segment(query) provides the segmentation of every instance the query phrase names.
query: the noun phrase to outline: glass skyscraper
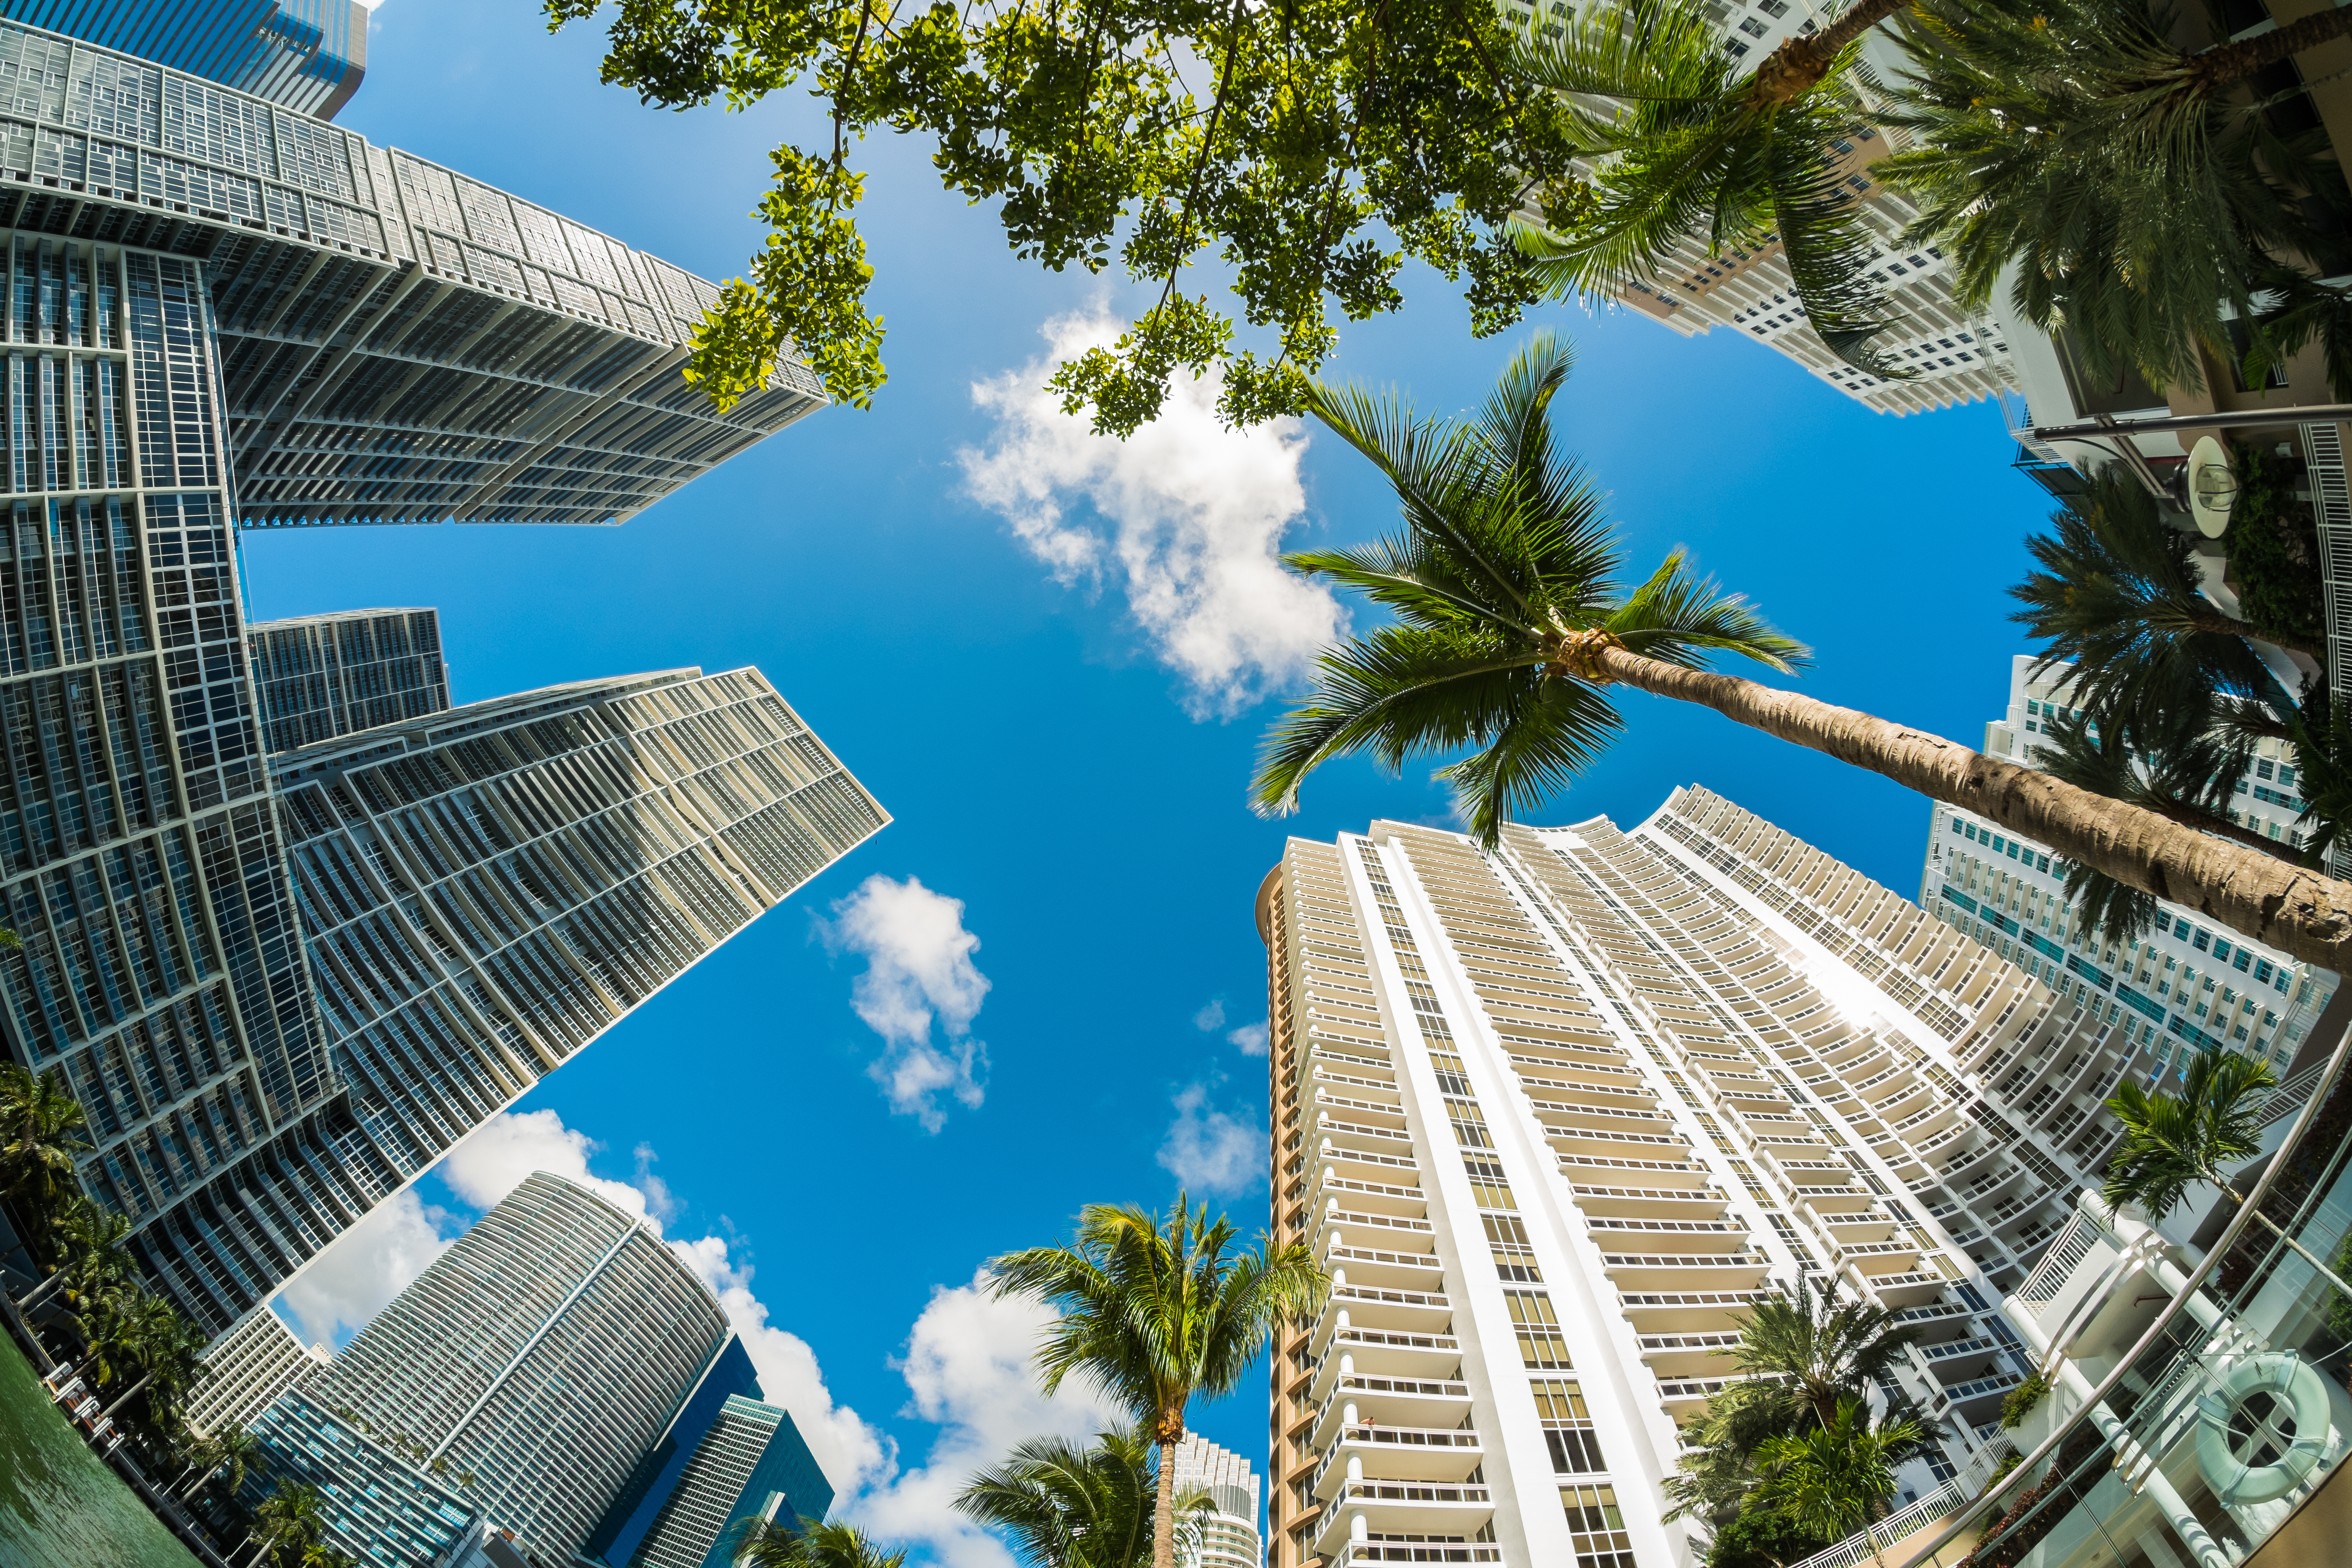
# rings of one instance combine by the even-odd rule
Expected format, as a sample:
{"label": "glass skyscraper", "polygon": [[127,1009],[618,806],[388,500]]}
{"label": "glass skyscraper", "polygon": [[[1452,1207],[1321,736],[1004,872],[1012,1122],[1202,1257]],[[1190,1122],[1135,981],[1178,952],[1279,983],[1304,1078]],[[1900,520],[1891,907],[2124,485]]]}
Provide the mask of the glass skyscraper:
{"label": "glass skyscraper", "polygon": [[0,21],[0,230],[8,236],[7,342],[26,381],[10,431],[16,492],[68,490],[60,465],[77,446],[100,464],[110,449],[106,429],[76,424],[102,391],[43,383],[42,352],[98,312],[86,246],[120,244],[202,260],[204,281],[189,328],[218,353],[215,394],[226,424],[207,439],[232,479],[232,515],[246,527],[366,522],[617,522],[822,405],[820,384],[796,363],[722,416],[677,373],[715,286],[554,213],[435,164],[177,70]]}
{"label": "glass skyscraper", "polygon": [[330,1527],[346,1550],[383,1564],[430,1568],[478,1527],[509,1532],[526,1557],[548,1564],[569,1563],[730,1338],[719,1302],[645,1223],[583,1188],[544,1173],[531,1175],[478,1221],[313,1377],[267,1409],[257,1425],[266,1475],[317,1486]]}
{"label": "glass skyscraper", "polygon": [[196,1321],[221,1330],[268,1295],[319,1248],[662,986],[888,820],[757,671],[684,671],[584,682],[479,703],[341,738],[272,758],[337,1089],[268,1141],[173,1193],[96,1173],[102,1198],[145,1221],[132,1243],[151,1274]]}
{"label": "glass skyscraper", "polygon": [[750,1397],[728,1397],[635,1551],[625,1559],[628,1568],[731,1568],[743,1528],[754,1518],[795,1529],[803,1518],[823,1519],[834,1494],[786,1410]]}
{"label": "glass skyscraper", "polygon": [[353,610],[257,623],[247,626],[247,646],[256,679],[267,751],[276,753],[379,725],[443,711],[451,706],[436,612],[429,608]]}
{"label": "glass skyscraper", "polygon": [[[224,1333],[332,1238],[619,1016],[887,819],[756,673],[682,671],[562,688],[449,711],[436,627],[414,610],[249,628],[239,596],[233,528],[285,521],[618,521],[822,403],[800,367],[721,416],[675,374],[710,286],[538,207],[253,97],[65,37],[0,21],[0,917],[24,942],[0,952],[0,1049],[26,1067],[60,1069],[90,1119],[85,1188],[138,1225],[130,1246],[152,1280],[205,1330]],[[290,795],[284,818],[266,754],[300,739],[278,758]]]}
{"label": "glass skyscraper", "polygon": [[358,89],[364,74],[369,10],[356,0],[0,0],[0,16],[147,59],[249,93],[297,112],[331,120]]}

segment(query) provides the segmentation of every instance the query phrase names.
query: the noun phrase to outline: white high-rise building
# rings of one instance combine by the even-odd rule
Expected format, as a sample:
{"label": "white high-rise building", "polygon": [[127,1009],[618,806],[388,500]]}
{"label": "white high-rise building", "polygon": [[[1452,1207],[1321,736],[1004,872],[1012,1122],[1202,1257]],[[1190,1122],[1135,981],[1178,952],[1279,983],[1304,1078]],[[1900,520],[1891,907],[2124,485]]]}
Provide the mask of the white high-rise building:
{"label": "white high-rise building", "polygon": [[1387,822],[1329,845],[1294,839],[1259,894],[1258,922],[1269,947],[1275,1239],[1309,1245],[1335,1279],[1321,1316],[1282,1338],[1273,1361],[1269,1524],[1274,1568],[1431,1561],[1646,1568],[1695,1563],[1694,1524],[1669,1521],[1662,1484],[1680,1465],[1679,1432],[1727,1383],[1742,1310],[1799,1279],[1886,1307],[1922,1333],[1872,1400],[1916,1407],[1939,1434],[1934,1451],[1901,1474],[1908,1521],[1926,1522],[1972,1497],[2008,1449],[1999,1406],[2032,1368],[2031,1351],[1995,1304],[2023,1283],[2115,1142],[2101,1100],[2150,1058],[2098,1002],[2059,992],[1886,889],[1706,790],[1686,788],[1631,833],[1600,818],[1566,829],[1512,828],[1493,854],[1458,835]]}
{"label": "white high-rise building", "polygon": [[204,1360],[205,1373],[189,1396],[185,1417],[191,1429],[204,1436],[228,1426],[247,1425],[260,1411],[289,1389],[302,1386],[331,1363],[331,1355],[322,1345],[308,1345],[273,1311],[266,1309],[252,1313],[214,1344]]}
{"label": "white high-rise building", "polygon": [[1180,1495],[1189,1490],[1203,1492],[1212,1505],[1203,1518],[1199,1563],[1202,1568],[1260,1568],[1263,1549],[1258,1530],[1261,1504],[1260,1480],[1244,1457],[1192,1433],[1175,1449],[1174,1485]]}
{"label": "white high-rise building", "polygon": [[[2283,1075],[2299,1054],[2338,985],[2338,975],[2221,928],[2186,905],[2162,901],[2155,926],[2141,939],[2121,947],[2082,929],[2065,900],[2066,861],[1971,812],[1938,805],[1932,816],[1918,902],[1937,918],[2000,952],[2056,990],[2090,1006],[2133,1040],[2151,1076],[2159,1079],[2190,1049],[2208,1045],[2265,1057]],[[2021,655],[2012,659],[2008,710],[1987,725],[1984,752],[2032,767],[2046,749],[2047,725],[2081,718],[2065,666],[2036,673],[2034,658]],[[2282,742],[2255,742],[2256,762],[2228,811],[2231,821],[2290,847],[2302,844],[2294,752]]]}

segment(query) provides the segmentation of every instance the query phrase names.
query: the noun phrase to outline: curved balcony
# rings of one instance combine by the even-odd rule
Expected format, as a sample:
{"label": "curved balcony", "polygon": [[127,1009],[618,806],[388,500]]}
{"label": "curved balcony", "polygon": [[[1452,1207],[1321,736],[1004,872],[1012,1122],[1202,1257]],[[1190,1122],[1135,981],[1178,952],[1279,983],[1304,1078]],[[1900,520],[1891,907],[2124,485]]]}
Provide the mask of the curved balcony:
{"label": "curved balcony", "polygon": [[1307,1241],[1311,1249],[1320,1252],[1326,1248],[1326,1238],[1336,1233],[1344,1241],[1385,1250],[1413,1251],[1434,1250],[1433,1226],[1427,1220],[1405,1215],[1327,1208],[1312,1218]]}
{"label": "curved balcony", "polygon": [[1492,1520],[1494,1510],[1489,1489],[1483,1484],[1423,1482],[1370,1479],[1341,1481],[1321,1517],[1313,1550],[1328,1558],[1335,1555],[1349,1541],[1355,1513],[1365,1515],[1369,1538],[1401,1534],[1467,1541]]}
{"label": "curved balcony", "polygon": [[1459,1341],[1450,1333],[1413,1333],[1351,1326],[1335,1331],[1321,1354],[1309,1395],[1318,1400],[1345,1373],[1448,1379],[1461,1367],[1462,1354]]}
{"label": "curved balcony", "polygon": [[1444,1293],[1377,1286],[1351,1279],[1332,1289],[1309,1337],[1310,1353],[1319,1357],[1329,1334],[1337,1330],[1339,1315],[1346,1311],[1354,1326],[1419,1332],[1444,1332],[1451,1323],[1452,1303]]}
{"label": "curved balcony", "polygon": [[1656,1160],[1666,1151],[1687,1151],[1692,1144],[1677,1131],[1653,1132],[1546,1127],[1546,1140],[1565,1164],[1572,1161],[1581,1163],[1595,1160]]}
{"label": "curved balcony", "polygon": [[1482,1465],[1485,1454],[1480,1435],[1472,1430],[1390,1426],[1370,1423],[1341,1423],[1333,1444],[1318,1464],[1309,1485],[1310,1495],[1328,1500],[1349,1478],[1349,1459],[1358,1459],[1364,1479],[1463,1482]]}
{"label": "curved balcony", "polygon": [[1391,1541],[1374,1536],[1364,1542],[1350,1541],[1327,1562],[1327,1568],[1388,1568],[1391,1564],[1465,1564],[1496,1563],[1502,1561],[1501,1548],[1497,1544],[1447,1538],[1404,1534]]}
{"label": "curved balcony", "polygon": [[1659,1379],[1698,1378],[1723,1374],[1731,1369],[1723,1358],[1742,1342],[1738,1331],[1727,1329],[1710,1331],[1642,1334],[1638,1338],[1641,1358]]}
{"label": "curved balcony", "polygon": [[1457,1380],[1377,1376],[1358,1373],[1340,1374],[1318,1407],[1311,1429],[1310,1445],[1318,1450],[1328,1448],[1338,1437],[1337,1428],[1350,1404],[1356,1405],[1360,1418],[1399,1427],[1449,1428],[1459,1426],[1471,1414],[1471,1396],[1467,1384]]}
{"label": "curved balcony", "polygon": [[1585,1222],[1596,1245],[1610,1250],[1652,1249],[1671,1246],[1678,1251],[1744,1252],[1748,1248],[1746,1227],[1718,1220],[1694,1220],[1606,1216],[1588,1215]]}
{"label": "curved balcony", "polygon": [[1769,1260],[1763,1253],[1739,1252],[1667,1254],[1603,1252],[1602,1266],[1621,1291],[1695,1291],[1708,1292],[1746,1290],[1759,1284],[1769,1270]]}
{"label": "curved balcony", "polygon": [[1570,1183],[1570,1195],[1580,1210],[1589,1216],[1633,1218],[1712,1219],[1722,1214],[1729,1201],[1727,1195],[1712,1188],[1695,1190],[1642,1186],[1592,1185]]}
{"label": "curved balcony", "polygon": [[1407,1163],[1412,1163],[1412,1137],[1400,1127],[1390,1127],[1364,1121],[1350,1121],[1327,1118],[1310,1130],[1311,1136],[1319,1141],[1328,1141],[1338,1149],[1395,1155]]}
{"label": "curved balcony", "polygon": [[1704,1167],[1684,1158],[1628,1157],[1561,1152],[1557,1162],[1560,1173],[1574,1184],[1597,1184],[1613,1179],[1629,1182],[1636,1179],[1660,1188],[1685,1186],[1698,1191],[1712,1192],[1710,1173]]}
{"label": "curved balcony", "polygon": [[1328,1269],[1344,1269],[1349,1282],[1360,1282],[1438,1292],[1444,1290],[1443,1266],[1434,1252],[1409,1253],[1385,1250],[1351,1242],[1347,1245],[1328,1245],[1322,1250],[1321,1258]]}
{"label": "curved balcony", "polygon": [[1302,1108],[1307,1137],[1318,1137],[1318,1128],[1331,1120],[1357,1123],[1401,1131],[1405,1126],[1405,1112],[1397,1101],[1344,1096],[1319,1088]]}
{"label": "curved balcony", "polygon": [[1337,1195],[1345,1209],[1415,1217],[1425,1215],[1429,1199],[1419,1184],[1340,1176],[1333,1167],[1319,1167],[1317,1177],[1306,1196],[1309,1206],[1318,1211],[1328,1207],[1327,1198]]}

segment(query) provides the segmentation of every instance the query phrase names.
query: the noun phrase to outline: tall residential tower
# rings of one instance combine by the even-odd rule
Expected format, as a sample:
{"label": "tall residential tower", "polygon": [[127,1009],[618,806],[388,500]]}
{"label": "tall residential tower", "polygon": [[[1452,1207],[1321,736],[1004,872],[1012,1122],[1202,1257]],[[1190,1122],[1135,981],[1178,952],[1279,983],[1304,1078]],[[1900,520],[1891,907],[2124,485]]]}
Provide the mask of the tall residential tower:
{"label": "tall residential tower", "polygon": [[1939,1423],[1940,1439],[1902,1475],[1909,1495],[1990,1472],[2005,1448],[1999,1404],[2031,1368],[2024,1344],[1995,1306],[2027,1273],[2114,1139],[2098,1101],[2147,1058],[2119,1027],[1889,891],[1717,796],[1692,787],[1629,833],[1601,818],[1567,829],[1511,828],[1495,853],[1453,834],[1385,822],[1331,845],[1293,840],[1259,895],[1258,921],[1269,945],[1276,1239],[1310,1246],[1335,1279],[1321,1317],[1282,1339],[1274,1359],[1270,1522],[1276,1568],[1444,1560],[1589,1568],[1660,1568],[1690,1561],[1689,1524],[1669,1522],[1662,1483],[1680,1465],[1678,1433],[1725,1384],[1740,1311],[1777,1286],[1832,1289],[1889,1308],[1922,1335],[1874,1397]]}
{"label": "tall residential tower", "polygon": [[576,1184],[541,1172],[528,1178],[464,1234],[317,1375],[278,1399],[257,1422],[267,1475],[319,1488],[330,1529],[344,1550],[391,1568],[433,1568],[481,1527],[509,1533],[530,1560],[564,1564],[585,1541],[729,1340],[728,1321],[716,1298],[646,1224]]}

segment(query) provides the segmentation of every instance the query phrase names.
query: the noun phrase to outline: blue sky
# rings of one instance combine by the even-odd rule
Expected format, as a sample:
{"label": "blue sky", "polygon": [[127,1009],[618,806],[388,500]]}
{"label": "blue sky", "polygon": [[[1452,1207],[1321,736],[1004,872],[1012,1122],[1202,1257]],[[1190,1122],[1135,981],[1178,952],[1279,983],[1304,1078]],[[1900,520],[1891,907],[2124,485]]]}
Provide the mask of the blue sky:
{"label": "blue sky", "polygon": [[[1265,1003],[1250,900],[1288,832],[1326,838],[1379,816],[1445,822],[1449,805],[1420,773],[1394,781],[1351,763],[1315,777],[1295,822],[1261,822],[1243,804],[1255,741],[1316,639],[1349,614],[1265,566],[1272,545],[1360,540],[1389,525],[1392,509],[1362,463],[1313,433],[1233,439],[1195,413],[1119,453],[1076,438],[1037,410],[1042,356],[1129,303],[1118,287],[1012,261],[991,216],[943,193],[914,147],[874,142],[858,148],[891,379],[871,412],[824,411],[620,528],[356,528],[247,538],[245,568],[257,616],[392,604],[438,606],[459,702],[573,679],[685,665],[761,668],[896,817],[893,825],[566,1066],[475,1145],[319,1264],[286,1304],[312,1331],[345,1333],[532,1164],[589,1172],[652,1213],[727,1291],[771,1384],[811,1432],[854,1517],[943,1563],[1004,1563],[1001,1550],[958,1531],[944,1505],[962,1470],[1036,1428],[1083,1429],[1084,1402],[1039,1402],[1020,1366],[1034,1322],[971,1289],[984,1257],[1055,1237],[1087,1200],[1167,1201],[1184,1169],[1249,1231],[1264,1224],[1265,1059],[1246,1050]],[[1557,306],[1538,320],[1573,336],[1581,363],[1557,411],[1564,443],[1587,456],[1639,567],[1678,542],[1819,652],[1803,689],[1975,743],[2023,644],[2003,617],[2042,505],[1989,405],[1902,420],[1871,415],[1764,349],[1724,336],[1685,342],[1647,320]],[[598,32],[549,36],[523,0],[392,0],[376,13],[368,79],[342,122],[538,201],[714,279],[734,272],[760,238],[750,218],[775,140],[819,134],[816,110],[792,95],[742,115],[658,112],[597,83]],[[1928,809],[1918,796],[1718,720],[1630,695],[1628,738],[1544,819],[1642,818],[1678,783],[1702,782],[1906,893],[1916,891]],[[1399,384],[1433,411],[1474,405],[1527,329],[1477,343],[1442,281],[1421,274],[1402,317],[1349,328],[1333,375]],[[1265,1443],[1259,1383],[1194,1421],[1258,1463]]]}

